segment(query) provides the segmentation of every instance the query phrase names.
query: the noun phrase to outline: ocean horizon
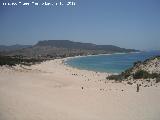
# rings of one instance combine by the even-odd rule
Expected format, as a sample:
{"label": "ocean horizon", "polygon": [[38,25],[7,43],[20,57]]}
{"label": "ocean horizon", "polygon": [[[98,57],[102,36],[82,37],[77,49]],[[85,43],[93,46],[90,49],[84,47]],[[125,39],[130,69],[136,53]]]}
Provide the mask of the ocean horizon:
{"label": "ocean horizon", "polygon": [[105,54],[95,55],[81,56],[73,57],[69,59],[68,58],[66,62],[65,60],[65,64],[71,66],[71,67],[80,69],[94,71],[99,72],[116,73],[120,73],[133,66],[134,63],[138,61],[143,61],[149,58],[156,56],[160,56],[160,50],[155,50],[157,51],[146,51],[140,52],[122,53]]}

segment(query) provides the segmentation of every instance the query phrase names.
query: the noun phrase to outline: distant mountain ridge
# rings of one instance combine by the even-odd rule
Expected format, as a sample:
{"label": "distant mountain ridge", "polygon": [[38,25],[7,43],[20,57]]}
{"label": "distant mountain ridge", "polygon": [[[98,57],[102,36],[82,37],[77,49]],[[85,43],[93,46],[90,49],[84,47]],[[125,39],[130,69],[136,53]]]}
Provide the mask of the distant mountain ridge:
{"label": "distant mountain ridge", "polygon": [[128,49],[122,48],[112,45],[98,45],[90,43],[72,42],[74,41],[66,40],[46,40],[44,41],[40,41],[35,45],[38,46],[49,46],[61,48],[77,49],[93,50],[102,50],[106,51],[119,52],[128,52],[137,51],[133,49]]}
{"label": "distant mountain ridge", "polygon": [[12,51],[21,49],[26,48],[32,47],[32,45],[21,45],[17,44],[15,45],[8,46],[4,45],[0,45],[0,50],[1,52],[6,51]]}
{"label": "distant mountain ridge", "polygon": [[[8,47],[9,48],[7,52],[7,47],[5,49],[6,49],[4,55],[13,56],[17,56],[17,55],[34,58],[49,58],[66,57],[84,55],[91,55],[104,54],[120,52],[126,52],[124,53],[131,52],[136,52],[139,50],[121,48],[116,46],[110,45],[98,45],[90,43],[72,42],[74,41],[66,40],[43,40],[45,41],[40,41],[36,44],[32,46],[26,46],[20,45],[12,46]],[[3,54],[2,51],[1,54]]]}

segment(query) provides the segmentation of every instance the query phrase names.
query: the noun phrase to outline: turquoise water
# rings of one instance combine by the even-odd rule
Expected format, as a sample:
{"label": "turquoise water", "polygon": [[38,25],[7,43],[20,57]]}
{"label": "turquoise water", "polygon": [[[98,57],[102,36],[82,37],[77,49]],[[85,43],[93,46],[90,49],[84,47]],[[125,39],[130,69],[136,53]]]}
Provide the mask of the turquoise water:
{"label": "turquoise water", "polygon": [[70,59],[67,62],[66,60],[66,64],[71,65],[69,66],[75,67],[81,69],[96,71],[102,72],[119,73],[120,73],[128,68],[132,67],[134,62],[139,61],[144,61],[144,60],[154,56],[160,55],[160,51],[152,51],[148,52],[133,53],[121,54],[117,54],[105,55],[91,56],[81,57]]}

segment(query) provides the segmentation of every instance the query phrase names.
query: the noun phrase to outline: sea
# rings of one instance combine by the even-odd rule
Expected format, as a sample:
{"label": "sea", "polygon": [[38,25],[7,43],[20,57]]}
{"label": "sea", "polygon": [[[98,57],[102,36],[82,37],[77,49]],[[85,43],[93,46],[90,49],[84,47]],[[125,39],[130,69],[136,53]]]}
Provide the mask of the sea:
{"label": "sea", "polygon": [[69,59],[64,63],[72,67],[80,69],[89,70],[99,72],[116,73],[120,73],[133,66],[134,62],[141,61],[143,61],[149,58],[156,56],[160,56],[160,50],[156,50],[158,51],[148,51],[132,53],[118,53],[110,54],[90,56],[76,57]]}

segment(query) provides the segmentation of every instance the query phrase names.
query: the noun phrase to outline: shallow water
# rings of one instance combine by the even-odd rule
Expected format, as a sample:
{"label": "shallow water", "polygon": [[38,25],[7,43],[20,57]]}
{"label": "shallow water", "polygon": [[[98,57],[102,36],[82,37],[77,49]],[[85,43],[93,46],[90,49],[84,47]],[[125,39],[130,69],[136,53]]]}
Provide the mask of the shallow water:
{"label": "shallow water", "polygon": [[66,63],[67,64],[73,67],[77,67],[76,68],[89,70],[102,72],[119,73],[120,73],[128,68],[132,67],[134,62],[139,61],[144,61],[144,60],[154,56],[160,55],[160,51],[151,51],[147,52],[133,53],[121,54],[117,54],[103,55],[93,56],[79,57],[67,60]]}

